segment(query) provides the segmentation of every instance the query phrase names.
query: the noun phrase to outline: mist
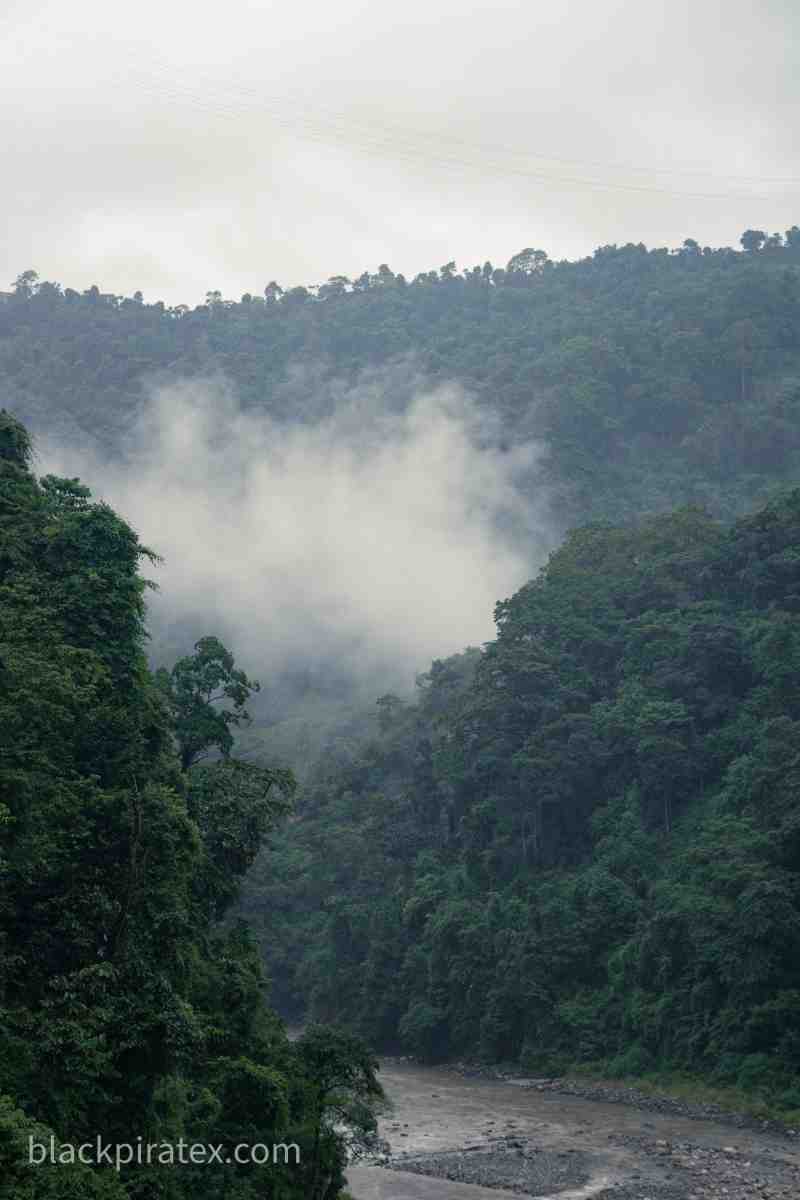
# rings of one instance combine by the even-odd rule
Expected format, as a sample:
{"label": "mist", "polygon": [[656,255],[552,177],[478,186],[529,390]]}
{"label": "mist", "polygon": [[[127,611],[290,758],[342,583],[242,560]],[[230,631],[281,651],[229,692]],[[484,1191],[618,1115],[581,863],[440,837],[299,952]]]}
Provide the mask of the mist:
{"label": "mist", "polygon": [[540,451],[534,442],[504,448],[492,424],[460,386],[427,386],[409,363],[362,373],[354,382],[320,381],[312,368],[296,368],[288,385],[297,398],[290,421],[243,408],[225,379],[181,381],[152,387],[114,462],[98,449],[40,438],[40,469],[83,479],[135,527],[143,542],[163,557],[163,564],[147,572],[159,586],[149,599],[153,658],[168,663],[206,633],[220,635],[246,669],[269,686],[283,680],[314,690],[407,691],[431,661],[492,637],[494,604],[528,579],[551,545],[543,502],[530,499]]}

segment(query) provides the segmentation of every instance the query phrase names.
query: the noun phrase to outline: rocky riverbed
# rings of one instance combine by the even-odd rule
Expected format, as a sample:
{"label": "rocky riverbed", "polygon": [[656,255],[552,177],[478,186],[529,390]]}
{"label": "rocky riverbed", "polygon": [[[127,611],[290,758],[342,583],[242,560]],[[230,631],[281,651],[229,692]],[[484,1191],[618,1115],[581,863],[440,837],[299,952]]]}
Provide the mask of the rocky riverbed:
{"label": "rocky riverbed", "polygon": [[386,1150],[370,1164],[353,1167],[349,1177],[354,1200],[502,1200],[522,1196],[574,1200],[785,1200],[800,1200],[800,1140],[793,1132],[697,1105],[605,1084],[582,1081],[497,1078],[465,1068],[426,1068],[408,1061],[384,1062],[381,1078],[395,1108],[382,1121],[380,1131]]}
{"label": "rocky riverbed", "polygon": [[797,1130],[777,1121],[759,1118],[749,1114],[733,1113],[713,1103],[691,1101],[663,1095],[656,1095],[628,1086],[611,1083],[571,1078],[527,1079],[512,1073],[480,1069],[464,1064],[454,1064],[450,1069],[466,1078],[481,1077],[499,1079],[541,1092],[551,1092],[606,1103],[613,1103],[634,1107],[643,1112],[654,1112],[700,1120],[709,1120],[735,1128],[771,1133],[781,1137],[794,1138],[800,1136]]}

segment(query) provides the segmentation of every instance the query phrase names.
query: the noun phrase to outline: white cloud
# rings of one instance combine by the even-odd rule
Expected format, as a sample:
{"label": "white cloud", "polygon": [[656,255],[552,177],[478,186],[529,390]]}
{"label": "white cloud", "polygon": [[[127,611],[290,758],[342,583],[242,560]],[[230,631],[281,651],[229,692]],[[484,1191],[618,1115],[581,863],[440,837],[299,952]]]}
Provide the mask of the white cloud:
{"label": "white cloud", "polygon": [[374,687],[405,686],[435,658],[492,637],[494,604],[530,577],[549,544],[545,519],[521,486],[536,468],[537,449],[530,444],[503,451],[493,444],[491,431],[459,387],[426,388],[409,363],[363,374],[352,388],[335,381],[323,389],[311,371],[297,370],[291,386],[308,397],[304,419],[285,425],[242,410],[224,382],[185,382],[155,390],[126,446],[124,462],[111,467],[79,447],[41,445],[42,469],[80,475],[116,508],[166,560],[157,574],[161,592],[152,602],[152,616],[161,637],[184,649],[203,633],[220,632],[250,668],[268,678],[304,669],[322,675],[328,670]]}

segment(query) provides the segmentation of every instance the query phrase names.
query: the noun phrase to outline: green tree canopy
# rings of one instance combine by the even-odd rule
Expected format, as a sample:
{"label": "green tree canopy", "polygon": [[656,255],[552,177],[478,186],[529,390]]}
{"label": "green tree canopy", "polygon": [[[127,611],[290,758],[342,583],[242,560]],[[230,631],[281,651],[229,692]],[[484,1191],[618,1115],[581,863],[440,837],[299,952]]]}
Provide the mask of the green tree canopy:
{"label": "green tree canopy", "polygon": [[[252,693],[260,691],[260,684],[248,678],[244,671],[236,668],[234,657],[216,637],[206,637],[196,642],[194,655],[181,658],[169,672],[162,667],[156,674],[156,680],[172,711],[182,767],[185,771],[215,748],[224,758],[229,756],[234,740],[232,730],[248,722],[250,718],[244,706]],[[228,701],[231,707],[222,707]]]}

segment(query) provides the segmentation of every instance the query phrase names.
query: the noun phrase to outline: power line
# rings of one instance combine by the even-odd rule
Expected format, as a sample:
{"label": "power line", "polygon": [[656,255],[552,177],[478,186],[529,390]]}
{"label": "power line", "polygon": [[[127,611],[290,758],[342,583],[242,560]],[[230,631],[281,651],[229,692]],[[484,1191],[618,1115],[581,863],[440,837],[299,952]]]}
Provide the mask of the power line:
{"label": "power line", "polygon": [[[226,94],[209,88],[192,88],[165,77],[167,69],[164,65],[159,73],[135,71],[138,87],[155,98],[176,101],[212,117],[237,121],[246,113],[262,115],[271,123],[306,140],[327,144],[339,144],[370,154],[449,169],[487,172],[526,179],[545,185],[592,190],[624,191],[689,199],[764,199],[764,185],[777,185],[790,190],[800,187],[800,179],[725,176],[677,167],[658,168],[552,157],[499,145],[492,146],[454,137],[399,129],[357,119],[340,111],[314,112],[285,97],[262,100],[253,89],[229,88]],[[761,190],[724,191],[682,190],[660,184],[571,175],[552,171],[535,163],[547,163],[661,175],[668,173],[733,182],[761,184]],[[423,144],[438,141],[439,147]]]}

